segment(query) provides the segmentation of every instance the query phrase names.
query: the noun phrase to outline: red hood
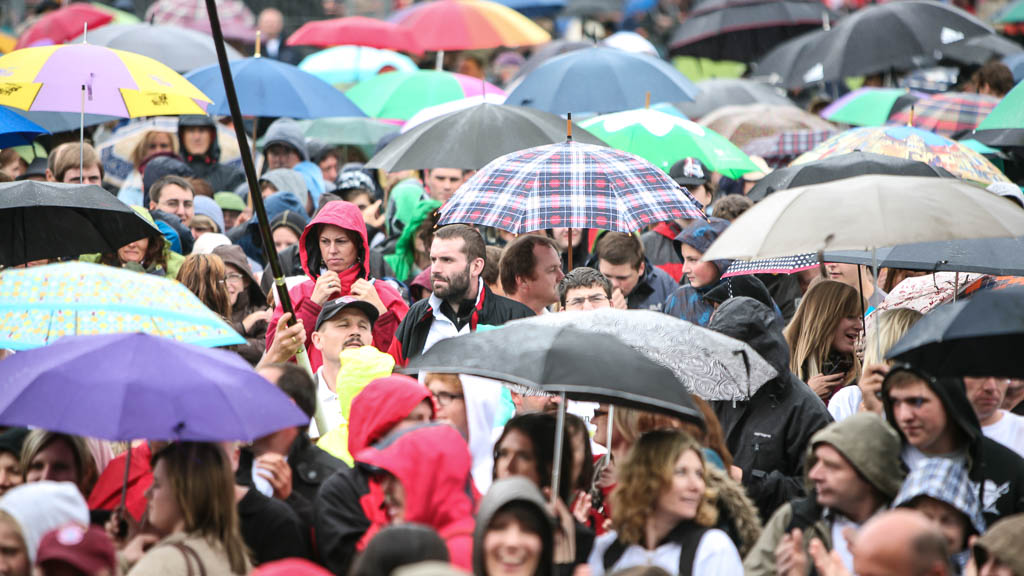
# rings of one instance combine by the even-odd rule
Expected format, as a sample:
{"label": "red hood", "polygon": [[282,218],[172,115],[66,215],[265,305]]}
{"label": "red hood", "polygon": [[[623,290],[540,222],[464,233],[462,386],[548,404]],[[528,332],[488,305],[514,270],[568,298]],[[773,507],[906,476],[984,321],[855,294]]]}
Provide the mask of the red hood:
{"label": "red hood", "polygon": [[414,378],[398,374],[387,377],[376,379],[369,384],[353,399],[350,410],[348,446],[350,454],[354,456],[384,437],[420,403],[431,398],[430,392]]}
{"label": "red hood", "polygon": [[467,443],[453,427],[441,423],[411,430],[399,436],[382,448],[368,448],[354,457],[358,461],[388,471],[400,481],[405,492],[405,521],[425,524],[435,529],[444,537],[455,524],[462,526],[473,514],[471,459]]}
{"label": "red hood", "polygon": [[[366,229],[362,214],[358,207],[350,202],[342,201],[333,201],[326,204],[304,229],[299,241],[301,265],[307,276],[315,282],[319,275],[321,259],[319,253],[319,248],[316,235],[310,236],[311,232],[321,224],[331,224],[346,230],[355,231],[361,238],[361,254],[363,269],[361,277],[370,278],[369,249]],[[314,270],[310,270],[310,259],[311,255],[315,262]]]}

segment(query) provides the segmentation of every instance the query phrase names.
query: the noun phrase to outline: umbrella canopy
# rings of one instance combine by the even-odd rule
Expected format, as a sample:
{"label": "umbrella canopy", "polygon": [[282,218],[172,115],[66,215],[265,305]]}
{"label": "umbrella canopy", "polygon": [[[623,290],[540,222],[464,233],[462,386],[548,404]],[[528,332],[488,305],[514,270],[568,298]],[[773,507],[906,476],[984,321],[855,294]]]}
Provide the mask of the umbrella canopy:
{"label": "umbrella canopy", "polygon": [[368,146],[375,147],[380,139],[399,130],[397,125],[372,118],[333,117],[308,120],[300,120],[295,123],[303,131],[304,137],[319,141],[330,146]]}
{"label": "umbrella canopy", "polygon": [[975,128],[994,108],[1000,102],[999,98],[990,95],[966,93],[942,93],[923,98],[914,103],[910,110],[906,109],[896,113],[891,118],[891,123],[911,125],[949,137],[953,137]]}
{"label": "umbrella canopy", "polygon": [[638,156],[610,148],[570,141],[518,151],[497,158],[472,176],[443,207],[439,225],[459,222],[499,228],[517,234],[557,227],[604,229],[630,233],[652,224],[680,218],[687,219],[704,218],[702,207],[692,196],[665,173]]}
{"label": "umbrella canopy", "polygon": [[21,350],[47,346],[63,336],[142,332],[209,347],[242,344],[246,342],[219,315],[209,309],[187,288],[174,280],[121,268],[82,262],[68,262],[21,269],[8,269],[0,274],[0,347]]}
{"label": "umbrella canopy", "polygon": [[309,420],[284,392],[254,372],[236,353],[203,348],[145,334],[113,334],[65,338],[46,348],[20,353],[0,364],[0,377],[5,384],[0,391],[0,422],[8,426],[31,426],[53,431],[117,441],[140,439],[187,441],[250,441],[285,428],[307,425]]}
{"label": "umbrella canopy", "polygon": [[[173,25],[153,25],[145,23],[132,24],[108,25],[94,32],[90,30],[87,35],[88,43],[99,46],[132,52],[157,60],[179,73],[184,73],[205,66],[217,64],[217,54],[213,39],[210,35]],[[243,56],[230,45],[225,45],[229,60],[239,59]],[[85,41],[86,37],[80,35],[75,41]]]}
{"label": "umbrella canopy", "polygon": [[776,170],[755,184],[748,194],[748,198],[756,202],[777,191],[871,174],[949,178],[957,178],[953,174],[940,167],[913,160],[888,156],[868,152],[855,151],[811,162],[790,166]]}
{"label": "umbrella canopy", "polygon": [[855,151],[870,152],[898,158],[912,159],[943,168],[960,178],[987,184],[996,181],[1009,181],[1004,174],[983,156],[959,143],[928,131],[906,126],[887,126],[855,128],[839,134],[793,161],[793,166]]}
{"label": "umbrella canopy", "polygon": [[723,278],[754,274],[791,274],[819,266],[816,252],[791,256],[745,260],[734,260],[722,275]]}
{"label": "umbrella canopy", "polygon": [[753,65],[754,78],[788,89],[796,89],[817,81],[816,79],[807,78],[804,70],[798,70],[797,66],[803,58],[807,58],[811,48],[814,44],[829,32],[825,30],[816,30],[808,32],[779,44],[772,49]]}
{"label": "umbrella canopy", "polygon": [[[363,112],[346,96],[329,84],[295,66],[274,59],[258,57],[230,61],[231,72],[237,91],[242,115],[273,117],[312,118],[332,116],[364,116]],[[212,96],[216,103],[208,109],[211,114],[230,115],[219,65],[213,65],[192,71],[185,77]]]}
{"label": "umbrella canopy", "polygon": [[681,103],[676,106],[688,117],[698,119],[723,106],[735,106],[753,104],[760,104],[774,106],[796,106],[793,102],[786,97],[784,92],[767,84],[749,79],[737,78],[717,78],[699,81],[697,84],[699,91],[694,102]]}
{"label": "umbrella canopy", "polygon": [[792,106],[772,106],[756,104],[758,105],[728,106],[717,109],[701,119],[700,124],[709,128],[720,134],[736,145],[742,147],[754,139],[775,136],[787,132],[810,130],[835,130],[834,125],[814,115]]}
{"label": "umbrella canopy", "polygon": [[324,20],[317,20],[306,22],[288,38],[286,44],[290,46],[305,46],[329,47],[343,45],[352,45],[414,53],[422,53],[414,31],[392,22],[359,16],[353,16]]}
{"label": "umbrella canopy", "polygon": [[304,58],[298,65],[299,69],[309,73],[332,85],[356,83],[374,77],[384,69],[410,73],[418,69],[416,63],[406,55],[389,50],[360,46],[345,45],[347,46],[335,46],[312,54]]}
{"label": "umbrella canopy", "polygon": [[0,183],[0,266],[15,266],[38,260],[65,257],[76,257],[84,253],[97,252],[113,252],[125,245],[159,231],[128,206],[99,186],[27,181]]}
{"label": "umbrella canopy", "polygon": [[1011,24],[1024,22],[1024,0],[1018,0],[1008,5],[996,18],[996,22],[1006,24]]}
{"label": "umbrella canopy", "polygon": [[478,106],[482,104],[503,105],[507,96],[496,94],[483,94],[439,104],[422,109],[414,115],[401,126],[401,133],[407,133],[418,126],[436,118]]}
{"label": "umbrella canopy", "polygon": [[71,131],[78,131],[81,126],[88,127],[108,122],[121,120],[120,116],[100,114],[85,114],[84,118],[77,112],[28,111],[0,106],[1,110],[11,111],[25,119],[52,133]]}
{"label": "umbrella canopy", "polygon": [[753,2],[740,0],[709,0],[698,5],[673,33],[670,42],[670,53],[708,58],[715,60],[730,60],[742,62],[752,62],[780,43],[808,31],[821,28],[823,23],[831,19],[830,11],[818,1],[762,0]]}
{"label": "umbrella canopy", "polygon": [[693,101],[698,92],[697,88],[670,64],[660,59],[642,54],[633,54],[606,47],[595,47],[574,51],[552,58],[536,68],[508,95],[507,104],[532,107],[556,114],[575,113],[608,113],[636,108],[645,102],[645,94],[650,93],[650,103]]}
{"label": "umbrella canopy", "polygon": [[982,292],[966,300],[937,307],[919,321],[889,350],[887,357],[912,364],[934,376],[993,376],[1011,378],[1024,378],[1024,365],[1019,360],[1019,354],[1024,344],[1024,289],[1018,287]]}
{"label": "umbrella canopy", "polygon": [[868,87],[858,89],[846,94],[822,110],[820,115],[830,121],[857,126],[880,126],[888,123],[891,115],[908,107],[926,95],[899,88],[882,88]]}
{"label": "umbrella canopy", "polygon": [[[444,167],[476,170],[501,156],[527,148],[545,145],[565,139],[566,121],[555,115],[528,108],[490,104],[480,104],[470,108],[431,120],[399,136],[370,160],[366,168],[378,168],[388,172],[412,169],[424,169]],[[602,141],[584,130],[573,130],[580,141],[588,144],[603,145]]]}
{"label": "umbrella canopy", "polygon": [[971,137],[989,146],[1017,147],[1024,146],[1024,83],[1018,83],[981,122]]}
{"label": "umbrella canopy", "polygon": [[112,25],[121,24],[132,24],[139,23],[140,21],[139,17],[132,13],[109,6],[97,0],[89,3],[92,6],[100,10],[108,13],[112,15],[113,19],[110,24]]}
{"label": "umbrella canopy", "polygon": [[1002,198],[976,186],[959,180],[881,175],[868,175],[781,191],[765,199],[743,214],[726,229],[704,254],[703,260],[766,258],[810,253],[825,248],[836,250],[860,250],[922,242],[964,239],[1012,237],[1024,235],[1024,210],[1014,209]]}
{"label": "umbrella canopy", "polygon": [[520,322],[510,324],[499,329],[477,332],[443,340],[437,343],[422,355],[412,359],[404,371],[408,373],[436,372],[477,375],[554,393],[566,392],[570,399],[604,402],[672,414],[686,420],[703,424],[702,414],[694,405],[685,387],[669,369],[655,363],[614,336],[585,331],[570,327],[541,326]]}
{"label": "umbrella canopy", "polygon": [[19,37],[17,48],[23,48],[32,46],[38,43],[62,44],[82,34],[83,28],[87,26],[89,30],[101,27],[113,21],[113,15],[86,3],[71,3],[46,13],[29,26]]}
{"label": "umbrella canopy", "polygon": [[[879,267],[898,268],[933,272],[940,271],[973,273],[1012,276],[1024,276],[1024,238],[987,238],[981,239],[923,243],[880,248],[875,255]],[[873,256],[870,251],[829,251],[824,253],[824,259],[829,262],[871,265]]]}
{"label": "umbrella canopy", "polygon": [[1007,56],[1024,52],[1024,47],[1009,39],[997,34],[992,34],[969,38],[947,45],[942,51],[943,60],[961,64],[981,66],[993,59],[1001,59]]}
{"label": "umbrella canopy", "polygon": [[593,42],[581,41],[575,41],[559,38],[534,48],[527,60],[508,84],[507,87],[511,91],[526,76],[547,60],[560,55],[576,50],[594,47]]}
{"label": "umbrella canopy", "polygon": [[584,18],[589,17],[597,19],[601,19],[618,18],[623,11],[625,2],[622,0],[568,0],[566,7],[560,16],[574,18]]}
{"label": "umbrella canopy", "polygon": [[[157,0],[147,8],[144,20],[153,24],[174,25],[210,34],[211,30],[204,0]],[[225,39],[252,43],[255,39],[256,23],[255,16],[242,0],[217,0],[218,16]]]}
{"label": "umbrella canopy", "polygon": [[583,121],[582,126],[612,147],[640,156],[668,173],[674,163],[686,157],[697,157],[711,170],[735,179],[758,168],[745,153],[719,134],[696,123],[661,112],[647,109],[639,109],[600,116]]}
{"label": "umbrella canopy", "polygon": [[1009,67],[1013,75],[1014,81],[1017,83],[1024,79],[1024,53],[1019,53],[1007,57],[1003,59],[1003,63]]}
{"label": "umbrella canopy", "polygon": [[783,132],[777,135],[755,138],[744,145],[742,149],[746,154],[763,158],[770,167],[776,168],[788,165],[794,159],[800,155],[811,150],[836,134],[836,130],[799,130]]}
{"label": "umbrella canopy", "polygon": [[31,144],[36,137],[47,132],[47,130],[23,117],[9,109],[4,108],[0,108],[0,149],[16,146]]}
{"label": "umbrella canopy", "polygon": [[87,44],[25,48],[0,57],[0,105],[31,111],[80,113],[83,109],[82,96],[84,85],[86,93],[84,112],[88,114],[129,117],[189,114],[202,114],[212,101],[200,90],[164,64],[138,54]]}
{"label": "umbrella canopy", "polygon": [[491,94],[504,95],[504,91],[493,85],[481,80],[460,74],[450,72],[431,70],[419,70],[412,72],[393,72],[368,79],[352,87],[346,94],[370,117],[407,120],[424,108],[472,96]]}
{"label": "umbrella canopy", "polygon": [[766,383],[777,375],[776,370],[747,344],[719,333],[658,312],[638,310],[620,310],[608,308],[594,311],[576,311],[542,315],[516,322],[512,325],[526,324],[556,327],[570,327],[590,332],[615,336],[654,362],[671,370],[689,393],[708,401],[733,401],[748,400]]}
{"label": "umbrella canopy", "polygon": [[623,51],[633,53],[642,53],[658,57],[660,57],[658,50],[647,38],[635,32],[620,30],[600,40],[602,45]]}
{"label": "umbrella canopy", "polygon": [[438,0],[431,2],[419,2],[390,15],[389,20],[413,31],[417,42],[424,50],[433,51],[493,49],[502,46],[531,46],[545,43],[551,40],[550,34],[524,15],[504,5],[486,0]]}

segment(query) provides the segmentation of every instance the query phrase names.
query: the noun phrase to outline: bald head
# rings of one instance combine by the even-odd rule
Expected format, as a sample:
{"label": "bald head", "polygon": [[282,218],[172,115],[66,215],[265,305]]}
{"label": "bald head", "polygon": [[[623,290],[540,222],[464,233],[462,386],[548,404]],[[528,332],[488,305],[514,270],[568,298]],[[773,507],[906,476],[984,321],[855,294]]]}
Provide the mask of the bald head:
{"label": "bald head", "polygon": [[261,32],[263,41],[267,41],[271,39],[279,37],[283,29],[284,24],[284,20],[282,12],[275,8],[267,8],[260,12],[257,21],[257,29]]}
{"label": "bald head", "polygon": [[860,576],[888,576],[896,574],[911,576],[949,576],[952,572],[949,562],[949,553],[945,537],[923,514],[912,510],[900,509],[882,513],[869,520],[858,533],[853,547],[855,572]]}

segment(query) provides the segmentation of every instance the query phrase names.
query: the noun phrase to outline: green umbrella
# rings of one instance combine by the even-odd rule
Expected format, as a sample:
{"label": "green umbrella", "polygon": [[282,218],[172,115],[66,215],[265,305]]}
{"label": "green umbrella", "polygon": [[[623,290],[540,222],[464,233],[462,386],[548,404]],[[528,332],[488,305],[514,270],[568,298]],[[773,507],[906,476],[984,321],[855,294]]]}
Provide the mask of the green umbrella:
{"label": "green umbrella", "polygon": [[140,23],[141,20],[135,15],[125,11],[117,9],[103,3],[93,1],[95,2],[90,2],[91,6],[101,11],[111,14],[114,17],[110,24],[131,24]]}
{"label": "green umbrella", "polygon": [[1000,147],[1015,147],[1024,146],[1024,83],[1018,83],[991,111],[977,127],[971,136],[986,145]]}
{"label": "green umbrella", "polygon": [[997,23],[1015,23],[1024,22],[1024,0],[1018,0],[1007,7],[999,16],[996,20]]}
{"label": "green umbrella", "polygon": [[714,131],[682,118],[650,109],[638,109],[599,116],[582,122],[582,127],[612,147],[638,155],[667,172],[676,161],[688,157],[698,158],[711,170],[735,179],[745,174],[759,169],[743,151]]}
{"label": "green umbrella", "polygon": [[916,101],[917,95],[905,89],[897,88],[860,88],[845,95],[821,111],[821,116],[830,121],[855,126],[881,126],[886,124],[891,114]]}
{"label": "green umbrella", "polygon": [[450,72],[431,70],[419,70],[410,72],[393,72],[382,74],[360,82],[347,91],[346,95],[370,117],[407,120],[421,110],[427,107],[482,94],[505,94],[502,90],[481,80]]}

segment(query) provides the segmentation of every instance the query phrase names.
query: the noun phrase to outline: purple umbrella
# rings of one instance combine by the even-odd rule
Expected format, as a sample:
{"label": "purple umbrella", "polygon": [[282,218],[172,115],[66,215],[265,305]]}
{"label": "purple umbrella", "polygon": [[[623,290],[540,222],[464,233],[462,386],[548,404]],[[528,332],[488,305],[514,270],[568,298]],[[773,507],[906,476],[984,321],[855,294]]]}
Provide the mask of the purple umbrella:
{"label": "purple umbrella", "polygon": [[29,426],[60,432],[117,441],[137,439],[199,441],[251,440],[288,427],[308,425],[309,419],[282,391],[255,373],[249,365],[234,353],[192,345],[150,335],[138,333],[66,337],[49,346],[19,353],[0,363],[0,425]]}

